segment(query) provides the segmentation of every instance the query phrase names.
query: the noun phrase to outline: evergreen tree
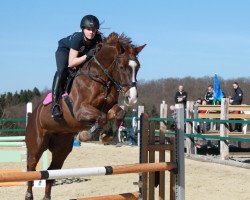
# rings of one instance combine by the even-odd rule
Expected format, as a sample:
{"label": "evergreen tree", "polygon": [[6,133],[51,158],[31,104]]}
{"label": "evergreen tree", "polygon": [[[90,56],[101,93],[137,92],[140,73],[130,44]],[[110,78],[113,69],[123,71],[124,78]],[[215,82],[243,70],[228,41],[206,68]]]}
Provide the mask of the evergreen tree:
{"label": "evergreen tree", "polygon": [[10,92],[8,92],[6,96],[6,104],[9,106],[13,105],[12,104],[13,98],[13,94]]}
{"label": "evergreen tree", "polygon": [[17,92],[17,90],[13,96],[13,98],[12,105],[16,105],[20,103],[20,96]]}
{"label": "evergreen tree", "polygon": [[158,114],[157,109],[155,105],[153,105],[151,109],[151,113],[150,116],[155,117],[159,116],[159,112]]}
{"label": "evergreen tree", "polygon": [[33,92],[35,96],[41,96],[41,94],[38,88],[36,87],[34,87]]}

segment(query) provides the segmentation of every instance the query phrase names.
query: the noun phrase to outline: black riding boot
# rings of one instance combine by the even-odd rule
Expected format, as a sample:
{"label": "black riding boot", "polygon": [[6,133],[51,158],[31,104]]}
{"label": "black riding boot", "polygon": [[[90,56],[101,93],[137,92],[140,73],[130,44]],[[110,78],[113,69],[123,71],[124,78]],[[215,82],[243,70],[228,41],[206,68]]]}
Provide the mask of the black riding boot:
{"label": "black riding boot", "polygon": [[51,110],[53,119],[54,118],[61,118],[62,116],[62,112],[59,102],[60,102],[61,90],[61,75],[56,72],[54,78],[52,88],[52,108]]}

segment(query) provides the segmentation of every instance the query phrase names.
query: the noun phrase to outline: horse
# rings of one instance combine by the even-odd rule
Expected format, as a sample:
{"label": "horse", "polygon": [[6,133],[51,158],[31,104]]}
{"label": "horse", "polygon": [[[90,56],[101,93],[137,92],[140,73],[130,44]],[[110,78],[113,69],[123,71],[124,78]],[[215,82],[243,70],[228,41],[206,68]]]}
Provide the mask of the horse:
{"label": "horse", "polygon": [[[51,117],[51,104],[46,106],[41,103],[34,109],[28,120],[26,131],[26,143],[28,156],[27,157],[27,171],[34,171],[39,160],[45,150],[49,149],[52,155],[52,160],[47,170],[61,169],[66,158],[72,150],[74,138],[79,131],[88,130],[95,126],[101,130],[109,121],[113,121],[113,132],[118,129],[125,115],[124,111],[118,104],[119,93],[123,95],[125,105],[132,105],[136,103],[138,97],[136,84],[137,80],[136,78],[140,65],[138,59],[138,55],[146,44],[139,46],[133,45],[131,39],[125,35],[113,32],[100,43],[96,47],[98,50],[94,57],[87,62],[80,66],[73,81],[69,95],[69,104],[61,98],[60,102],[63,112],[63,117],[60,119],[55,119]],[[51,200],[51,191],[54,180],[46,180],[45,195],[43,200]],[[25,196],[25,200],[33,200],[33,195],[32,189],[33,185],[33,181],[28,181],[27,191]]]}

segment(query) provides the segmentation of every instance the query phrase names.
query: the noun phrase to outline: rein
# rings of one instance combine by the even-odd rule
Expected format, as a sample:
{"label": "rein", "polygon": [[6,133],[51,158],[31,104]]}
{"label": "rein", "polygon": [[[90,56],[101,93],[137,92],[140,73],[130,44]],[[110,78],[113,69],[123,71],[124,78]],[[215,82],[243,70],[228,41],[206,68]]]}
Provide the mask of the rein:
{"label": "rein", "polygon": [[[119,92],[121,92],[125,93],[124,89],[122,87],[128,86],[132,87],[136,87],[136,81],[134,82],[129,83],[125,83],[123,84],[118,81],[117,81],[109,74],[109,70],[108,70],[97,60],[96,56],[93,56],[94,61],[95,61],[104,73],[109,79],[117,88]],[[112,66],[115,62],[115,67],[120,81],[120,79],[121,79],[119,75],[119,71],[117,65],[117,59],[121,57],[118,55],[115,60],[114,60],[110,66]]]}
{"label": "rein", "polygon": [[[115,80],[114,79],[109,73],[109,71],[97,60],[96,56],[93,56],[94,61],[95,61],[104,73],[109,79],[117,88],[119,92],[121,92],[125,93],[126,92],[122,89],[122,85],[118,82]],[[112,66],[115,62],[117,66],[117,60],[118,56],[112,63],[111,66]]]}
{"label": "rein", "polygon": [[[126,86],[132,87],[136,87],[136,81],[132,81],[131,83],[122,83],[120,82],[121,78],[118,67],[117,66],[118,59],[121,58],[121,55],[118,55],[107,69],[101,64],[97,59],[95,55],[88,61],[87,65],[89,70],[85,73],[79,70],[78,71],[76,75],[77,76],[81,75],[85,75],[89,77],[91,79],[103,85],[105,89],[106,93],[106,97],[104,98],[107,98],[108,92],[110,88],[111,83],[112,84],[116,87],[118,92],[120,92],[125,93],[126,91],[122,88]],[[108,82],[107,82],[98,75],[96,74],[92,74],[90,73],[90,69],[91,61],[94,61],[100,68],[109,80]],[[109,69],[113,69],[113,65],[114,66],[117,73],[118,81],[113,78],[111,74],[110,76],[110,70],[107,70]],[[129,59],[132,60],[134,59]]]}

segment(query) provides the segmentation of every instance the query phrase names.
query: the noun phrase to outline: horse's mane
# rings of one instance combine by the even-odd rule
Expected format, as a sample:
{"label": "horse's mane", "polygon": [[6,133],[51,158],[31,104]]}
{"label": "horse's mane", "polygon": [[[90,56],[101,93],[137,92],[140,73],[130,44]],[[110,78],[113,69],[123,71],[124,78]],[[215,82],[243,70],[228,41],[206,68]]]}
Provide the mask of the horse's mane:
{"label": "horse's mane", "polygon": [[123,33],[119,35],[118,33],[113,32],[111,33],[110,33],[108,37],[104,38],[103,44],[116,44],[118,42],[123,48],[130,47],[128,46],[133,47],[134,47],[134,44],[133,46],[132,41],[130,37],[128,37]]}

